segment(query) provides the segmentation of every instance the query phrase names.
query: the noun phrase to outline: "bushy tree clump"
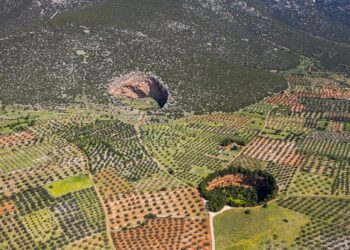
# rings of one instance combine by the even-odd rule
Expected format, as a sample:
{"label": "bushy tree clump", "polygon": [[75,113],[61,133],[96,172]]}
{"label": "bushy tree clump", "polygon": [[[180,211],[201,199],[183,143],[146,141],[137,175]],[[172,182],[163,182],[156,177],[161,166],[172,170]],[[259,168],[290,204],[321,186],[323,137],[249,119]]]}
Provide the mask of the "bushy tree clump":
{"label": "bushy tree clump", "polygon": [[245,146],[246,144],[246,142],[242,139],[237,137],[227,138],[229,137],[222,139],[220,143],[220,146],[226,146],[232,143],[235,143],[241,146]]}
{"label": "bushy tree clump", "polygon": [[[208,200],[208,209],[215,212],[221,210],[226,205],[237,207],[247,207],[265,203],[267,201],[273,199],[277,195],[278,189],[277,183],[273,175],[272,175],[266,171],[258,169],[254,170],[247,169],[240,167],[232,166],[228,168],[211,174],[204,179],[199,185],[199,190],[203,197]],[[257,179],[254,185],[250,187],[240,186],[224,186],[215,188],[211,190],[207,189],[209,183],[215,179],[229,175],[233,175],[243,176],[244,178]]]}

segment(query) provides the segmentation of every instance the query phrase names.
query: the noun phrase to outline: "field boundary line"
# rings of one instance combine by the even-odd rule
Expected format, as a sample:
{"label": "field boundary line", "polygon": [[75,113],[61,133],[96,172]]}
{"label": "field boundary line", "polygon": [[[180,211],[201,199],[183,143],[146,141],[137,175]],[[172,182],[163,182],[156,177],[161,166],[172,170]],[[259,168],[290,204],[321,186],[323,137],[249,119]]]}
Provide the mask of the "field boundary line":
{"label": "field boundary line", "polygon": [[97,188],[93,180],[93,178],[90,171],[88,171],[88,173],[94,188],[99,199],[102,205],[105,215],[106,233],[107,233],[108,241],[110,242],[112,249],[116,249],[113,242],[110,227],[110,221],[109,221],[107,209],[102,198],[100,193]]}

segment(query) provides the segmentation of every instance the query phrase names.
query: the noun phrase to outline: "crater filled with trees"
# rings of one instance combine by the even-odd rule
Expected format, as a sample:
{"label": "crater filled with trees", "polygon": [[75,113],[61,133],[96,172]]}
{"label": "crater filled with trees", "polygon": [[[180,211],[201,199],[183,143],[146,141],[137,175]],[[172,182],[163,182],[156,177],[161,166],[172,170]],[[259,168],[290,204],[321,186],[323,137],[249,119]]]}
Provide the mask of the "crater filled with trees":
{"label": "crater filled with trees", "polygon": [[247,169],[240,167],[232,166],[228,168],[208,175],[199,185],[199,190],[203,197],[208,200],[208,209],[215,212],[221,210],[226,205],[237,207],[249,207],[264,203],[272,199],[277,195],[278,189],[277,183],[273,175],[261,169],[253,170]]}

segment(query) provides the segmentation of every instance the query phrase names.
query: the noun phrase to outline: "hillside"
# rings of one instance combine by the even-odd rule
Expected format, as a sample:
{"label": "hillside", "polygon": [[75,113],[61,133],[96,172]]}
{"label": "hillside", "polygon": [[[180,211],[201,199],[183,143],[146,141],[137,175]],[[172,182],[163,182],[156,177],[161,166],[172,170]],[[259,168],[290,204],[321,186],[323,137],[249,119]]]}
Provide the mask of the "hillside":
{"label": "hillside", "polygon": [[[49,13],[43,16],[37,1],[30,6],[19,4],[2,6],[1,16],[11,22],[8,27],[18,27],[8,35],[3,35],[0,45],[0,86],[7,94],[1,99],[4,104],[17,104],[48,107],[66,106],[75,103],[76,98],[81,95],[87,95],[90,101],[101,103],[111,103],[110,97],[106,94],[106,87],[111,79],[132,71],[152,72],[161,78],[170,88],[169,110],[202,112],[219,111],[231,111],[250,104],[273,92],[278,92],[286,87],[286,83],[280,76],[270,72],[280,71],[295,67],[301,59],[301,55],[309,57],[315,61],[319,61],[320,67],[348,72],[349,44],[349,27],[345,24],[327,14],[333,7],[328,7],[328,12],[310,4],[306,6],[296,0],[293,8],[289,8],[281,1],[277,3],[266,1],[206,1],[178,0],[170,2],[163,0],[145,0],[142,5],[136,0],[110,0],[88,7],[92,2],[86,1],[76,5],[67,1],[47,1]],[[23,26],[17,19],[33,24]],[[52,20],[36,22],[49,19],[57,12]],[[318,29],[322,22],[324,29]],[[310,11],[315,15],[310,17]],[[75,9],[79,10],[63,12]]]}

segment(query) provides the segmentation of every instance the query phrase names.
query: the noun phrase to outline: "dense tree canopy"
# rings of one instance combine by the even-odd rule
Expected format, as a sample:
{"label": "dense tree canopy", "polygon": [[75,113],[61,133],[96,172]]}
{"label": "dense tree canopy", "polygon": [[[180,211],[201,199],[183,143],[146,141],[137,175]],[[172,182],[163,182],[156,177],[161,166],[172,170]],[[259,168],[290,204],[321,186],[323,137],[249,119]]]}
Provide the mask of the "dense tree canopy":
{"label": "dense tree canopy", "polygon": [[[277,183],[274,177],[269,173],[265,171],[257,169],[258,170],[253,170],[232,166],[228,168],[211,174],[204,179],[199,185],[199,190],[204,198],[208,200],[208,207],[210,211],[219,211],[226,205],[237,207],[240,206],[252,206],[263,203],[273,198],[277,195],[278,189]],[[207,186],[214,181],[222,177],[228,176],[229,175],[235,175],[242,179],[250,180],[251,185],[220,185],[211,189]]]}

